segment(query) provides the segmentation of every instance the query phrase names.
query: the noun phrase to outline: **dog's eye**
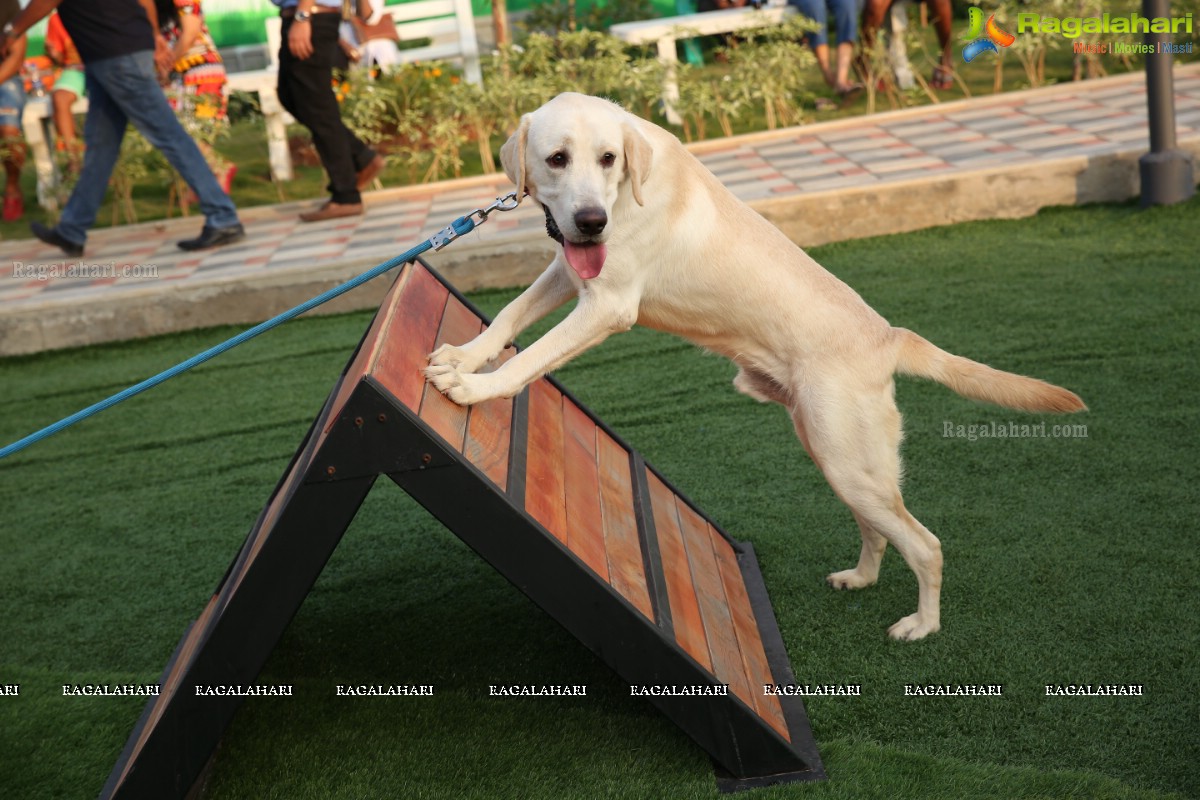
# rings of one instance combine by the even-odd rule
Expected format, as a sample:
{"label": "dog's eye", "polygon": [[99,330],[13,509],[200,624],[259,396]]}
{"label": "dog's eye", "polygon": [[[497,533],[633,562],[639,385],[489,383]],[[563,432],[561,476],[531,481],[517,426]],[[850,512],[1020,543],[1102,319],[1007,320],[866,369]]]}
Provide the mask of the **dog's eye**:
{"label": "dog's eye", "polygon": [[554,168],[564,168],[569,162],[569,156],[564,152],[560,151],[554,153],[546,159],[548,165]]}
{"label": "dog's eye", "polygon": [[600,159],[600,163],[604,168],[612,167],[616,162],[616,155],[611,152],[605,152]]}

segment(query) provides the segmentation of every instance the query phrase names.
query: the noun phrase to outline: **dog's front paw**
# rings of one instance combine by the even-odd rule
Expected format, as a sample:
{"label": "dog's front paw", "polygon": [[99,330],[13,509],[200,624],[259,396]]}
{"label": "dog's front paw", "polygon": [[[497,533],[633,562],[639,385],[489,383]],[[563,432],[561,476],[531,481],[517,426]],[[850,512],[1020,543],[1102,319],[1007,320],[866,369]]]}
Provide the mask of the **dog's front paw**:
{"label": "dog's front paw", "polygon": [[491,398],[493,396],[487,393],[485,383],[482,376],[461,372],[458,368],[447,365],[431,365],[424,370],[425,377],[440,392],[457,404],[465,406],[475,404]]}
{"label": "dog's front paw", "polygon": [[916,641],[940,630],[940,624],[938,620],[925,620],[918,612],[900,619],[888,629],[889,638],[899,641]]}
{"label": "dog's front paw", "polygon": [[[463,348],[447,344],[443,344],[437,348],[429,355],[428,359],[430,366],[446,366],[458,368],[470,362],[468,354]],[[475,370],[466,369],[467,373]]]}
{"label": "dog's front paw", "polygon": [[846,590],[861,589],[872,585],[876,582],[877,578],[871,578],[863,576],[855,568],[834,573],[827,576],[827,582],[832,588],[840,590]]}

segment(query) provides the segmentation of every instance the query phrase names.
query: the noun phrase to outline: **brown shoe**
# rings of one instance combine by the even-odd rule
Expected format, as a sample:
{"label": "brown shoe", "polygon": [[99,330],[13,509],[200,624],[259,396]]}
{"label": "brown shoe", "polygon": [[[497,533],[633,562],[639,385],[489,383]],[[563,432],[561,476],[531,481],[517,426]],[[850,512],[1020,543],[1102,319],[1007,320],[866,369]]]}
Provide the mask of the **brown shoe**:
{"label": "brown shoe", "polygon": [[302,222],[313,222],[360,215],[364,212],[362,203],[348,204],[338,203],[331,201],[327,201],[315,211],[301,213],[299,217]]}
{"label": "brown shoe", "polygon": [[356,187],[360,192],[374,181],[383,170],[385,166],[385,162],[382,156],[376,154],[373,159],[362,169],[357,172],[356,179]]}

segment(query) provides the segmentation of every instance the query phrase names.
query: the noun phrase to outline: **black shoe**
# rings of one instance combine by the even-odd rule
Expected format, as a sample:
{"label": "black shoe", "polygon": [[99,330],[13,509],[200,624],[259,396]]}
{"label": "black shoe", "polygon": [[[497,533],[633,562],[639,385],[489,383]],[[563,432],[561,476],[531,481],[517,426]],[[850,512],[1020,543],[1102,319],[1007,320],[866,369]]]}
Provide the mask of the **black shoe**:
{"label": "black shoe", "polygon": [[32,233],[40,240],[45,243],[58,247],[68,256],[77,257],[82,255],[84,249],[83,245],[71,241],[62,236],[55,228],[49,228],[37,221],[33,221],[30,225]]}
{"label": "black shoe", "polygon": [[202,229],[200,236],[194,239],[177,242],[177,246],[184,250],[192,251],[212,248],[232,243],[244,238],[245,234],[244,227],[241,223],[219,228],[215,228],[205,225]]}

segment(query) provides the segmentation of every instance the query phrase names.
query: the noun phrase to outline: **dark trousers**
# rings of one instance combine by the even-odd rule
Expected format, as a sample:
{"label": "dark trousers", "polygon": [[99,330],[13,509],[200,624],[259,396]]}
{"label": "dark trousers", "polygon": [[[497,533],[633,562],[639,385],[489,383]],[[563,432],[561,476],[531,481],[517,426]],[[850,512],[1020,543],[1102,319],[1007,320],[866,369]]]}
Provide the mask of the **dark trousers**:
{"label": "dark trousers", "polygon": [[375,156],[375,152],[354,135],[340,119],[340,110],[332,85],[332,71],[337,44],[340,14],[315,14],[310,21],[313,53],[308,59],[301,60],[292,55],[288,46],[288,36],[293,20],[286,17],[282,22],[282,42],[279,55],[278,96],[284,108],[311,132],[313,142],[329,180],[328,188],[333,202],[346,204],[359,203],[361,198],[356,186],[356,173],[368,165]]}

